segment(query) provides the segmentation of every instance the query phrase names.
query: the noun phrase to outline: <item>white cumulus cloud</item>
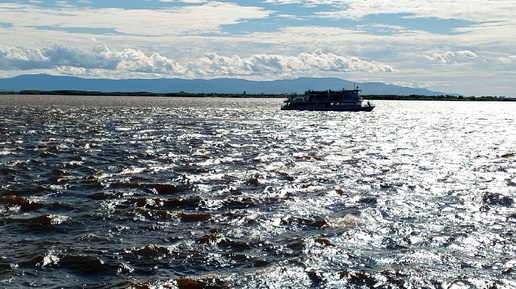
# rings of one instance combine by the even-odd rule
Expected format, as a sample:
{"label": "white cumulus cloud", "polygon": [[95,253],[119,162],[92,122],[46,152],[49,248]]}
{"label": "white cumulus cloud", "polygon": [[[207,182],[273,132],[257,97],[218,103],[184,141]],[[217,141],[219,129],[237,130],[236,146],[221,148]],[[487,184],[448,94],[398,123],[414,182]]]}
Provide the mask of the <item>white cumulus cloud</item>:
{"label": "white cumulus cloud", "polygon": [[478,57],[474,52],[467,50],[463,50],[461,51],[457,51],[455,52],[449,51],[442,53],[434,53],[431,55],[424,56],[428,59],[439,63],[460,63],[469,62],[474,59],[478,58]]}
{"label": "white cumulus cloud", "polygon": [[317,50],[312,53],[303,52],[296,56],[269,54],[258,54],[243,58],[238,56],[221,56],[215,53],[208,53],[196,62],[190,64],[189,68],[197,74],[205,76],[213,75],[236,76],[263,75],[285,77],[300,75],[308,73],[327,72],[364,72],[368,73],[381,72],[392,72],[396,70],[391,66],[373,61],[368,61],[353,57],[342,56],[331,53],[324,53],[320,50]]}
{"label": "white cumulus cloud", "polygon": [[263,76],[283,78],[304,75],[312,75],[325,72],[367,73],[390,72],[396,71],[392,66],[374,61],[368,61],[355,57],[338,55],[317,50],[311,53],[303,52],[297,55],[263,54],[256,54],[246,57],[241,57],[237,55],[229,56],[220,55],[214,52],[207,52],[201,57],[181,62],[155,52],[147,53],[141,50],[130,48],[119,50],[111,49],[105,45],[96,46],[89,50],[59,46],[37,49],[30,49],[15,47],[0,49],[0,70],[24,70],[28,71],[42,69],[53,70],[57,73],[67,73],[79,72],[83,74],[88,71],[103,71],[102,75],[108,75],[110,70],[118,79],[124,72],[127,76],[136,75],[141,75],[169,77],[202,77],[206,78],[219,77],[232,77]]}
{"label": "white cumulus cloud", "polygon": [[511,64],[516,64],[516,55],[512,55],[505,57],[501,57],[498,59],[500,63],[508,65]]}
{"label": "white cumulus cloud", "polygon": [[89,51],[77,48],[72,48],[61,46],[55,46],[47,48],[35,49],[30,49],[18,47],[0,48],[0,69],[5,70],[15,70],[54,69],[61,70],[65,67],[70,71],[75,71],[70,68],[82,69],[121,70],[131,72],[160,73],[165,73],[177,75],[181,75],[185,73],[185,69],[176,62],[157,53],[148,55],[139,50],[133,49],[113,50],[104,45],[95,47]]}

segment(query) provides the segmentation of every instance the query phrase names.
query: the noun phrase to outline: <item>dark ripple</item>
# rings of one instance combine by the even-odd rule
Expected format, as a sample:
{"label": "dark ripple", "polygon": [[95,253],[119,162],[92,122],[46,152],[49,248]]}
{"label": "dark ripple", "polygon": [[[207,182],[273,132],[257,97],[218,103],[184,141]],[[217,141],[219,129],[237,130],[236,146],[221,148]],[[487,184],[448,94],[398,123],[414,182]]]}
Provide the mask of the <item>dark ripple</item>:
{"label": "dark ripple", "polygon": [[37,210],[43,207],[44,207],[44,205],[39,203],[38,202],[25,197],[13,195],[3,195],[5,196],[0,196],[0,204],[4,205],[8,207],[8,209],[12,208],[12,206],[17,207],[19,207],[22,212],[33,211]]}
{"label": "dark ripple", "polygon": [[514,204],[514,200],[512,197],[503,195],[498,193],[492,193],[486,192],[481,200],[487,205],[501,206],[508,207],[512,207]]}

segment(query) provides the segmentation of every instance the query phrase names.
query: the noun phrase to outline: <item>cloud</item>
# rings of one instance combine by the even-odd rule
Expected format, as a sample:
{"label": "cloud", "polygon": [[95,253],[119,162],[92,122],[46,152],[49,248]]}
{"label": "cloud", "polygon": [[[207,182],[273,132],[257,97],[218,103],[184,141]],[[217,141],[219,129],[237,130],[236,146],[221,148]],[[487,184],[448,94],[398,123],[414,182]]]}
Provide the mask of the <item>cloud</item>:
{"label": "cloud", "polygon": [[186,69],[175,61],[166,57],[162,56],[158,53],[153,53],[149,56],[140,50],[132,49],[125,49],[119,52],[111,53],[114,59],[117,59],[118,63],[116,69],[118,70],[134,72],[153,73],[167,74],[169,75],[180,76],[185,75]]}
{"label": "cloud", "polygon": [[209,2],[202,5],[186,5],[179,7],[172,7],[153,10],[145,9],[97,8],[81,8],[75,7],[67,2],[63,2],[60,8],[45,8],[32,5],[10,4],[0,4],[0,14],[4,23],[11,23],[18,28],[37,28],[41,30],[51,30],[84,29],[104,31],[112,31],[125,35],[152,36],[163,36],[212,33],[220,33],[224,25],[236,24],[246,20],[266,18],[272,12],[256,6],[241,6],[237,4],[224,2]]}
{"label": "cloud", "polygon": [[13,69],[26,70],[47,67],[47,64],[41,65],[43,63],[48,63],[48,57],[44,56],[40,50],[36,50],[19,47],[15,47],[11,48],[0,48],[0,70],[9,70]]}
{"label": "cloud", "polygon": [[326,11],[317,13],[320,17],[343,18],[358,19],[368,15],[391,14],[409,14],[415,17],[434,17],[442,19],[462,19],[472,21],[486,21],[502,18],[508,20],[512,20],[512,14],[507,11],[514,11],[515,7],[513,0],[498,0],[490,5],[486,5],[486,3],[481,1],[459,0],[452,1],[446,0],[437,0],[433,1],[423,0],[325,0],[266,0],[265,2],[279,5],[286,4],[299,4],[310,7],[323,5],[333,7],[333,9],[325,9]]}
{"label": "cloud", "polygon": [[337,0],[266,0],[263,2],[268,3],[280,5],[285,5],[300,4],[307,7],[313,7],[321,5],[340,6],[346,5],[347,1]]}
{"label": "cloud", "polygon": [[60,46],[54,46],[49,48],[35,49],[30,49],[18,47],[4,48],[0,48],[0,69],[5,70],[21,70],[52,69],[61,70],[65,68],[71,71],[72,68],[79,69],[82,71],[89,69],[104,70],[121,70],[127,72],[160,73],[165,73],[173,75],[184,75],[185,69],[176,62],[157,53],[147,55],[140,50],[132,49],[124,49],[120,51],[110,49],[104,45],[94,47],[91,51],[75,48],[71,48]]}
{"label": "cloud", "polygon": [[31,49],[20,47],[0,48],[0,69],[9,70],[19,69],[17,70],[46,69],[61,66],[71,66],[89,68],[102,68],[111,69],[116,68],[116,65],[102,54],[92,53],[88,53],[80,49],[74,48],[72,49],[59,46],[55,46],[50,48],[36,49]]}
{"label": "cloud", "polygon": [[291,77],[307,74],[315,74],[320,72],[373,73],[397,71],[391,66],[374,61],[367,61],[358,58],[327,53],[317,50],[311,53],[303,52],[296,56],[273,54],[256,54],[248,57],[232,56],[221,56],[214,52],[205,53],[202,57],[191,60],[184,64],[157,53],[146,53],[140,50],[129,48],[118,50],[111,49],[105,45],[100,45],[88,50],[58,46],[40,49],[30,49],[18,47],[13,47],[6,49],[0,49],[0,70],[26,70],[49,69],[60,73],[67,72],[104,71],[103,75],[108,75],[108,71],[112,72],[109,78],[118,77],[124,73],[128,76],[135,74],[153,76],[158,75],[165,77],[202,77],[206,78],[219,77],[244,77],[248,76]]}
{"label": "cloud", "polygon": [[470,62],[478,57],[474,52],[467,50],[463,50],[461,51],[457,51],[455,52],[449,51],[442,53],[433,53],[433,54],[429,56],[424,56],[428,59],[435,62],[442,63],[461,63]]}
{"label": "cloud", "polygon": [[501,63],[506,65],[515,64],[516,64],[516,55],[511,55],[506,57],[501,57],[497,60]]}
{"label": "cloud", "polygon": [[396,70],[389,65],[383,64],[373,61],[368,61],[362,60],[356,57],[349,57],[341,56],[331,53],[324,53],[320,50],[317,50],[312,53],[303,52],[296,56],[292,56],[272,54],[258,54],[243,58],[236,56],[228,57],[219,55],[215,53],[207,53],[198,61],[191,64],[189,68],[198,75],[209,76],[209,75],[240,76],[265,75],[269,76],[290,77],[308,73],[329,72],[364,72],[368,73],[379,72],[392,72]]}

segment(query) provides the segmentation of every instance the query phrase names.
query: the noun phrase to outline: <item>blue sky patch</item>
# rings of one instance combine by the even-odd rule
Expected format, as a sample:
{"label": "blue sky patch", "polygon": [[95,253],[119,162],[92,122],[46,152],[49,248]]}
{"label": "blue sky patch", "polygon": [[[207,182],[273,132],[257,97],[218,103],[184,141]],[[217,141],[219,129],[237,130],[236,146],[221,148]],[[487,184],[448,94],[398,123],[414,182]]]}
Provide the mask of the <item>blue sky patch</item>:
{"label": "blue sky patch", "polygon": [[[439,34],[454,35],[460,33],[455,30],[475,24],[475,22],[473,22],[457,19],[424,18],[417,17],[411,17],[411,14],[405,13],[400,14],[378,14],[365,16],[359,23],[363,24],[367,23],[372,24],[382,24],[385,26],[399,26],[404,28],[407,30],[414,30],[425,31],[430,33]],[[376,30],[372,29],[367,32],[374,34],[385,35],[388,29],[385,27]],[[398,30],[396,29],[389,29],[394,33]]]}
{"label": "blue sky patch", "polygon": [[38,29],[39,30],[62,31],[69,33],[76,34],[74,33],[85,34],[89,34],[102,35],[111,34],[122,35],[124,34],[116,31],[116,30],[109,28],[99,28],[77,27],[65,27],[45,26],[35,26],[34,28]]}

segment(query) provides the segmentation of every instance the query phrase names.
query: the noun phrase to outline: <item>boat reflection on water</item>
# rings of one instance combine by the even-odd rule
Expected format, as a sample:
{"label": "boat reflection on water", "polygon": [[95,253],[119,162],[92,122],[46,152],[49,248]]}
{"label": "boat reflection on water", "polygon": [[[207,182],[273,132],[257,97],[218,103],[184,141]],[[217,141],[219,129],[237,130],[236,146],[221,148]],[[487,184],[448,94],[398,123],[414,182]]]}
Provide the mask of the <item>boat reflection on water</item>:
{"label": "boat reflection on water", "polygon": [[306,91],[304,95],[299,95],[295,94],[289,95],[287,100],[285,100],[284,105],[280,108],[283,110],[300,110],[323,111],[372,111],[376,107],[369,102],[365,105],[361,105],[363,100],[360,94],[361,90],[357,88],[350,90],[343,89],[338,91],[329,90],[321,91],[314,91],[312,90]]}

